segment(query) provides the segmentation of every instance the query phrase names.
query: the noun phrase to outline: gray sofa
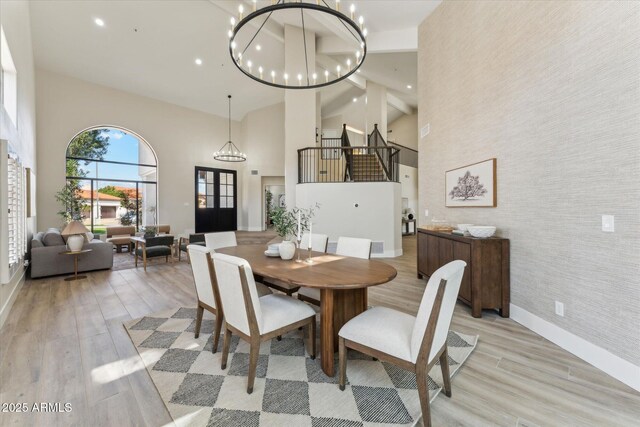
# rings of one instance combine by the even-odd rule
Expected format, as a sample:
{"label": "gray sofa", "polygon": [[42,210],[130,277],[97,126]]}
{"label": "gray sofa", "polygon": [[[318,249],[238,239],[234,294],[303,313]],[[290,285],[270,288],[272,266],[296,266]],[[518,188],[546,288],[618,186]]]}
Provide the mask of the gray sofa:
{"label": "gray sofa", "polygon": [[[40,232],[34,235],[31,244],[31,271],[30,273],[32,278],[65,274],[69,274],[74,272],[74,256],[66,255],[60,253],[67,250],[65,242],[58,229],[51,228],[45,232]],[[94,239],[84,245],[83,249],[92,249],[92,252],[84,254],[78,256],[78,271],[82,272],[95,270],[112,268],[113,264],[113,244],[109,242],[103,242],[98,239]]]}

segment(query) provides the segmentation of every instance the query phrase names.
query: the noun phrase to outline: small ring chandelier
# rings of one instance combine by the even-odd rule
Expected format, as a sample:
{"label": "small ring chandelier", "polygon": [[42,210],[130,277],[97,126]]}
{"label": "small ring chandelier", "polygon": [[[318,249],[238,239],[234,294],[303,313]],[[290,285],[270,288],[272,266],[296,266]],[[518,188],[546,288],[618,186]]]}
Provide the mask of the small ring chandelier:
{"label": "small ring chandelier", "polygon": [[246,161],[246,154],[242,152],[238,148],[231,140],[231,95],[228,95],[229,110],[228,127],[228,131],[229,139],[219,150],[214,153],[214,159],[219,161],[228,162],[241,162]]}
{"label": "small ring chandelier", "polygon": [[[228,33],[229,39],[229,52],[234,63],[239,70],[252,79],[266,85],[287,89],[314,89],[337,83],[347,78],[358,70],[364,61],[367,51],[366,38],[367,30],[364,26],[364,18],[360,16],[356,24],[355,17],[355,5],[350,6],[350,17],[340,11],[340,0],[335,0],[335,8],[330,7],[325,0],[317,0],[313,3],[306,3],[302,0],[287,2],[283,0],[272,0],[272,4],[258,9],[257,1],[253,0],[253,11],[243,18],[244,5],[238,6],[239,18],[237,24],[235,17],[231,17],[231,28]],[[292,25],[293,20],[302,31],[302,45],[300,52],[304,51],[304,63],[296,69],[284,69],[284,55],[274,55],[272,50],[268,55],[262,48],[262,42],[275,42],[267,33],[270,24],[281,23]],[[332,34],[344,43],[340,50],[350,53],[341,55],[340,61],[323,62],[324,67],[317,69],[314,63],[309,64],[307,46],[307,31],[316,31],[319,22],[325,33],[327,28],[333,29]]]}

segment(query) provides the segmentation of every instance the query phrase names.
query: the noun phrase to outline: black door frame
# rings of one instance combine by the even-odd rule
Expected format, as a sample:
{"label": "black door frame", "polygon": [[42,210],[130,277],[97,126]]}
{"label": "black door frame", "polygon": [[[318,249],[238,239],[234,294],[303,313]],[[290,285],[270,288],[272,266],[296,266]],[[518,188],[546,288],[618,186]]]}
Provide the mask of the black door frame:
{"label": "black door frame", "polygon": [[[238,210],[237,195],[237,171],[232,169],[215,168],[196,165],[194,169],[194,178],[195,192],[194,197],[195,201],[194,206],[194,223],[196,232],[237,231],[237,214]],[[205,231],[199,231],[198,211],[199,209],[199,192],[198,188],[200,171],[210,172],[214,172],[214,186],[215,190],[214,197],[214,208],[204,208],[207,209],[214,209],[216,215],[223,209],[233,210],[232,216],[232,227],[222,227],[225,229],[216,229],[215,223],[213,229]],[[233,175],[233,208],[220,208],[220,173],[231,174]]]}

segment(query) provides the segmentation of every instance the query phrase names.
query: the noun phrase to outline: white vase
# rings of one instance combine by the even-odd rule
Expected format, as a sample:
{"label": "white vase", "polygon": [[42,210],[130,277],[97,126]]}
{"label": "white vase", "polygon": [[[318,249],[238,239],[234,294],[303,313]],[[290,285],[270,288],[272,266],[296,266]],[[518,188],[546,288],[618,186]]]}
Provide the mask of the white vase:
{"label": "white vase", "polygon": [[286,260],[290,260],[294,257],[296,250],[296,246],[294,242],[290,241],[284,241],[280,244],[279,249],[279,251],[281,259]]}
{"label": "white vase", "polygon": [[84,235],[70,235],[67,239],[67,245],[70,251],[76,252],[82,250],[85,238]]}

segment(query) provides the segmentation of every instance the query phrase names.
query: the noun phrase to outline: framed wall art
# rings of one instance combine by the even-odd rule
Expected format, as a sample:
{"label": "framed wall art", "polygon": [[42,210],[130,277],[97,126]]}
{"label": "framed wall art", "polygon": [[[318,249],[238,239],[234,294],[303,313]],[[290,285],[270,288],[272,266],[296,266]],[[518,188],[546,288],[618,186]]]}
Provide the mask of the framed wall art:
{"label": "framed wall art", "polygon": [[497,194],[496,159],[492,158],[484,161],[451,170],[445,172],[445,207],[497,207]]}

